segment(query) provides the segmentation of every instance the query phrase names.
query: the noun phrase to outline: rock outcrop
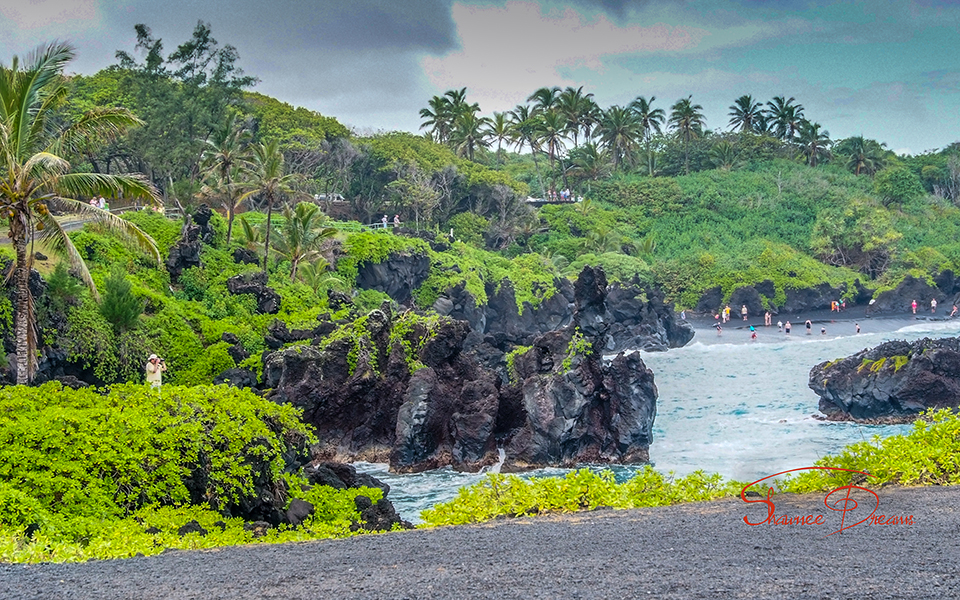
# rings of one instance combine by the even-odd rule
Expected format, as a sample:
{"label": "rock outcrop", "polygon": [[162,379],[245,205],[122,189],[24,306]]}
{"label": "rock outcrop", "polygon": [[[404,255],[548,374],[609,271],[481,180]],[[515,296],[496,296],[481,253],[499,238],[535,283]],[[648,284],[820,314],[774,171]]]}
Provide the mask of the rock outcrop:
{"label": "rock outcrop", "polygon": [[933,339],[925,338],[914,342],[890,341],[841,360],[821,363],[810,371],[809,387],[820,396],[819,410],[830,420],[850,420],[868,423],[909,422],[921,411],[930,408],[957,408],[960,404],[960,342],[957,338]]}
{"label": "rock outcrop", "polygon": [[228,292],[234,295],[248,293],[253,295],[256,299],[258,312],[262,314],[276,314],[280,309],[281,297],[274,289],[267,286],[267,275],[262,271],[233,276],[227,280],[227,286]]}
{"label": "rock outcrop", "polygon": [[[688,331],[656,293],[627,286],[608,286],[602,269],[588,268],[562,293],[552,309],[517,314],[511,287],[505,282],[492,311],[503,310],[510,301],[514,324],[492,326],[493,321],[473,320],[485,330],[476,330],[468,320],[423,318],[408,312],[394,317],[386,306],[329,334],[316,336],[310,345],[291,346],[266,357],[263,382],[273,400],[291,403],[303,409],[304,419],[314,425],[322,442],[314,456],[344,460],[388,461],[395,472],[420,471],[450,465],[470,472],[498,461],[498,448],[506,449],[506,469],[591,462],[646,462],[656,408],[656,386],[638,354],[622,354],[605,364],[601,357],[627,346],[663,349],[684,339]],[[475,304],[461,305],[459,310],[478,316]],[[529,324],[533,333],[523,332],[517,324]],[[530,342],[518,348],[513,339]]]}

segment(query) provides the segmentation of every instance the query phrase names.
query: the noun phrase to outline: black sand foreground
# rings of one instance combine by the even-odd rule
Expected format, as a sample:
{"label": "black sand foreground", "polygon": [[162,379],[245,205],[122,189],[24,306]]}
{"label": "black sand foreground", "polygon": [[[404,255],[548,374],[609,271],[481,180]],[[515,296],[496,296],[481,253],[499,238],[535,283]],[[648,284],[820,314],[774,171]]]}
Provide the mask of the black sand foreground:
{"label": "black sand foreground", "polygon": [[[960,598],[960,486],[921,488],[885,488],[879,491],[879,511],[890,524],[861,524],[836,535],[841,515],[824,507],[824,494],[773,497],[777,517],[805,518],[811,525],[746,525],[743,518],[761,522],[767,515],[766,505],[732,500],[628,511],[606,511],[498,521],[491,524],[422,530],[308,543],[238,547],[196,552],[171,552],[154,557],[75,564],[0,565],[0,597],[23,599],[171,599],[282,598],[286,599],[541,598],[840,598],[875,599]],[[862,492],[853,492],[861,507],[845,516],[847,526],[866,516],[877,501]],[[911,514],[913,524],[901,524]]]}

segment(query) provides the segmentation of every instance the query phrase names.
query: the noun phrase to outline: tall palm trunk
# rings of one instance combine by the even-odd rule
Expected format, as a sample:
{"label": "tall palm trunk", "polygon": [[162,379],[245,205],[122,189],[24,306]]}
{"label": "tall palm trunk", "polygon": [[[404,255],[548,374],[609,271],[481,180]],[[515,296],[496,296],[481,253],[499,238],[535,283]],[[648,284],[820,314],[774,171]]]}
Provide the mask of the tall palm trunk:
{"label": "tall palm trunk", "polygon": [[14,283],[17,295],[15,318],[16,364],[16,385],[27,385],[30,379],[31,347],[29,335],[30,320],[29,315],[29,272],[27,258],[27,244],[25,223],[22,218],[15,217],[10,220],[10,233],[15,252]]}

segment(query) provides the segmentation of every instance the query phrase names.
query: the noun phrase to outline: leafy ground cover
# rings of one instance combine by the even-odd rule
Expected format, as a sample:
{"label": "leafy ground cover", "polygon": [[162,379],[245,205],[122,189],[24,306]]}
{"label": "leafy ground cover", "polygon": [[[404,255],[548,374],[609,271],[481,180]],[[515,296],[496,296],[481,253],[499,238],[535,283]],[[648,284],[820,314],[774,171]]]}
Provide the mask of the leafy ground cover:
{"label": "leafy ground cover", "polygon": [[[738,495],[747,483],[724,479],[719,475],[698,471],[681,478],[662,474],[648,467],[623,483],[617,483],[612,472],[581,469],[562,477],[536,477],[525,479],[515,475],[490,474],[478,483],[460,490],[458,496],[449,502],[439,504],[420,513],[426,527],[484,522],[499,517],[519,517],[605,508],[624,509],[703,501]],[[924,412],[908,434],[861,442],[849,446],[837,455],[824,457],[814,466],[842,468],[850,471],[816,470],[783,477],[764,483],[779,493],[825,492],[850,484],[873,488],[892,483],[902,485],[960,485],[960,416],[948,410]],[[874,476],[868,477],[851,471],[864,471]]]}

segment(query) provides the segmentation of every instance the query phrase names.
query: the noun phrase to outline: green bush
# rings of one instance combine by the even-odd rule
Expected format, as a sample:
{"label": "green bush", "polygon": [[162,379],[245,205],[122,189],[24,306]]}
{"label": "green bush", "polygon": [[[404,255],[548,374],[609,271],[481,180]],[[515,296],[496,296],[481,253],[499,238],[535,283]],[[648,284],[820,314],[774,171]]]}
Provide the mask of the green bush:
{"label": "green bush", "polygon": [[99,310],[106,320],[112,324],[115,331],[120,332],[133,328],[137,323],[144,307],[143,301],[136,297],[132,291],[132,286],[126,275],[125,271],[120,267],[114,267],[104,283],[104,292]]}

